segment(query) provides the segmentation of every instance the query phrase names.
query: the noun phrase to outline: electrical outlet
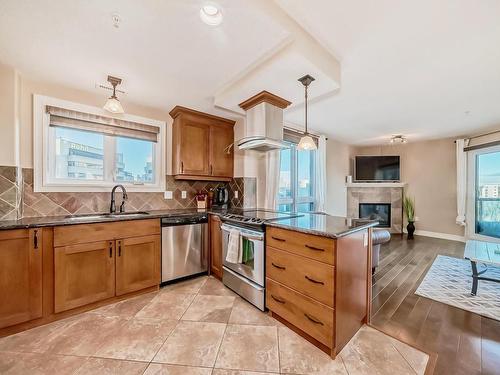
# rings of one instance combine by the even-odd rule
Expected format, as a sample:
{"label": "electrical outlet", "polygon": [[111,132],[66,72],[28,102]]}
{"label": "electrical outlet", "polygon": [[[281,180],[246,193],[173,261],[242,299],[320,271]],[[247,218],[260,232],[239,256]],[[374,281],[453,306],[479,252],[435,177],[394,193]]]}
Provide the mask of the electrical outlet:
{"label": "electrical outlet", "polygon": [[173,199],[173,192],[171,191],[165,191],[164,194],[164,199],[168,200],[169,199]]}
{"label": "electrical outlet", "polygon": [[181,191],[181,197],[182,199],[186,199],[187,197],[187,192],[185,191]]}
{"label": "electrical outlet", "polygon": [[239,191],[236,190],[234,193],[234,197],[237,198],[239,197]]}

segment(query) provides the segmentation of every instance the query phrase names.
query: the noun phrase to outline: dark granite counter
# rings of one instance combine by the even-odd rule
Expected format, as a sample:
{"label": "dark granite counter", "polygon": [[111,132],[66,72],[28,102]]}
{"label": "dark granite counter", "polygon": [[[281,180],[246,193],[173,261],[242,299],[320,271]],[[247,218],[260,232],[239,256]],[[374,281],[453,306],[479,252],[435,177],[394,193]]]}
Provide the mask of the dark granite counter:
{"label": "dark granite counter", "polygon": [[0,221],[0,230],[21,229],[70,225],[85,224],[105,222],[122,221],[139,220],[172,217],[198,217],[203,215],[212,214],[222,215],[226,213],[241,212],[241,210],[236,209],[232,210],[215,208],[200,210],[194,208],[192,209],[158,210],[144,211],[144,214],[134,215],[108,215],[94,214],[84,215],[62,216],[31,217],[15,220]]}
{"label": "dark granite counter", "polygon": [[293,218],[270,222],[266,223],[267,226],[291,230],[316,235],[333,238],[338,238],[360,230],[363,230],[378,225],[377,221],[353,219],[322,214],[310,214],[304,213],[302,216]]}

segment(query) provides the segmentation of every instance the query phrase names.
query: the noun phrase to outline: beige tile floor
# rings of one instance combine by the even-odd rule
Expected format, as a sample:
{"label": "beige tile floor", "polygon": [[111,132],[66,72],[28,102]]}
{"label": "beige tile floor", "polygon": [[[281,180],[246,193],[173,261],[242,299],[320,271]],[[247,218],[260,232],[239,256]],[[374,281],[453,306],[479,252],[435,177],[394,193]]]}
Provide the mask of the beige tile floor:
{"label": "beige tile floor", "polygon": [[363,327],[334,361],[318,349],[275,320],[255,308],[226,288],[215,278],[201,277],[165,287],[158,292],[137,297],[14,335],[0,339],[0,374],[127,374],[210,375],[317,374],[341,374],[346,375],[369,374],[424,374],[428,356],[369,327]]}

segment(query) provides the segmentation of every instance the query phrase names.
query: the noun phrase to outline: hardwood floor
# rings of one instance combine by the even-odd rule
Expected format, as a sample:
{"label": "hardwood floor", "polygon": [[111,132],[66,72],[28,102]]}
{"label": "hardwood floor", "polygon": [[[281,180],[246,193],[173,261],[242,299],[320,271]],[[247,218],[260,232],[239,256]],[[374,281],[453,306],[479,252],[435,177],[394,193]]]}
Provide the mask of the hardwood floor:
{"label": "hardwood floor", "polygon": [[373,277],[373,293],[372,324],[381,330],[417,347],[438,354],[435,374],[500,374],[500,322],[422,297],[414,294],[435,258],[439,254],[462,258],[464,249],[464,243],[426,237],[416,236],[414,241],[407,241],[399,236],[393,236],[390,242],[382,247],[380,265]]}

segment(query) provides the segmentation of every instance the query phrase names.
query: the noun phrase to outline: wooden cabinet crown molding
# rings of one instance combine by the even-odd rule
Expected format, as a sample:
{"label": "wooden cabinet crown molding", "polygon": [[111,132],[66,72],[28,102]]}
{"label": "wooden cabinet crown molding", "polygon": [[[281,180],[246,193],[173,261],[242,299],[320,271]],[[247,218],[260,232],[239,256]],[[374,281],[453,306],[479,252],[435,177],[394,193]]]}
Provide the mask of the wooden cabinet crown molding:
{"label": "wooden cabinet crown molding", "polygon": [[282,109],[286,108],[292,103],[287,100],[269,92],[264,90],[239,104],[239,106],[245,111],[263,102],[271,104]]}
{"label": "wooden cabinet crown molding", "polygon": [[168,114],[174,119],[181,115],[186,115],[195,117],[197,120],[201,121],[205,120],[213,124],[214,121],[221,124],[225,124],[231,126],[235,125],[236,121],[217,116],[192,109],[185,107],[177,105]]}

